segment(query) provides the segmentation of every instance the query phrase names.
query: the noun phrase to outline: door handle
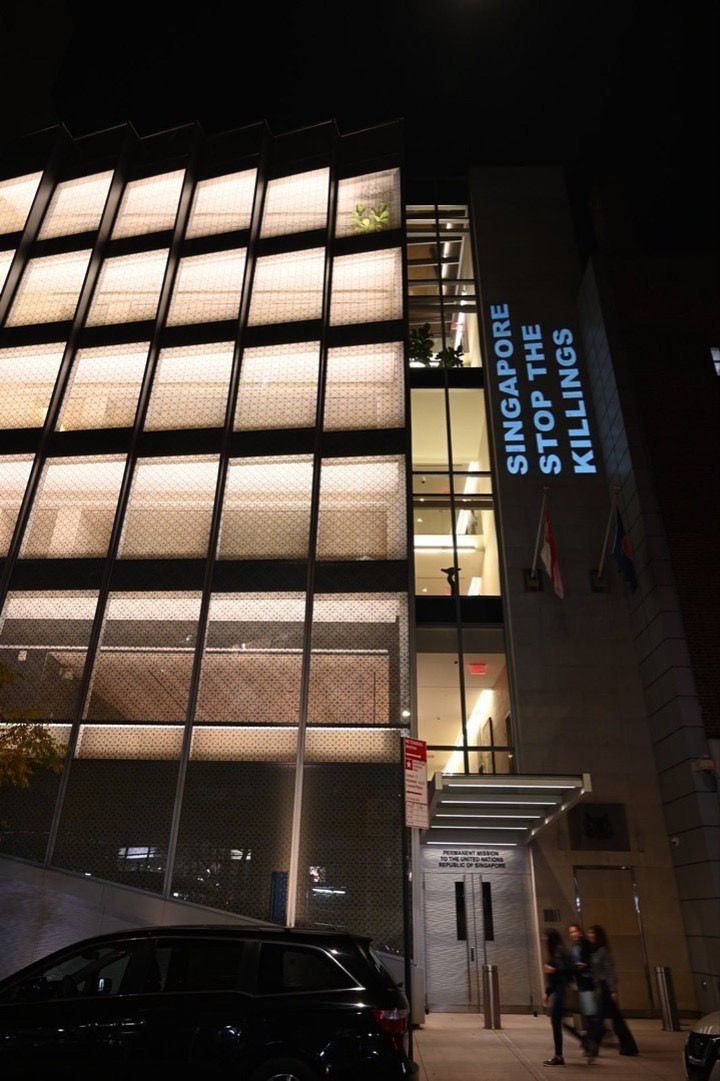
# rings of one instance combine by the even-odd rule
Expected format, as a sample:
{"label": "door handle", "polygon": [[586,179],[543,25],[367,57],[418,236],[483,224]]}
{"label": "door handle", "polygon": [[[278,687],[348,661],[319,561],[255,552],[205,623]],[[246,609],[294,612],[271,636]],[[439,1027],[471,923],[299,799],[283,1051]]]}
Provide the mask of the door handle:
{"label": "door handle", "polygon": [[471,962],[475,962],[475,947],[471,945],[470,950],[470,958]]}

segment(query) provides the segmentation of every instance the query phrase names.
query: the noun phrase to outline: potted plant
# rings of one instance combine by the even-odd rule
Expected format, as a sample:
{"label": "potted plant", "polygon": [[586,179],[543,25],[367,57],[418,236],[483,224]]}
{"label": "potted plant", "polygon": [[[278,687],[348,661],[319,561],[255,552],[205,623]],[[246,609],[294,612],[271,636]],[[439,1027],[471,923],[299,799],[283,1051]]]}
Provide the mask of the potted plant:
{"label": "potted plant", "polygon": [[430,366],[432,362],[434,342],[430,331],[430,323],[425,323],[417,327],[411,328],[409,338],[409,356],[410,362],[416,365],[426,366]]}
{"label": "potted plant", "polygon": [[383,230],[389,228],[390,222],[390,213],[387,204],[381,202],[374,206],[368,206],[362,203],[357,203],[352,213],[352,228],[356,233],[365,234]]}
{"label": "potted plant", "polygon": [[436,354],[435,358],[438,362],[438,366],[448,368],[457,368],[463,365],[462,359],[464,352],[462,347],[447,346]]}

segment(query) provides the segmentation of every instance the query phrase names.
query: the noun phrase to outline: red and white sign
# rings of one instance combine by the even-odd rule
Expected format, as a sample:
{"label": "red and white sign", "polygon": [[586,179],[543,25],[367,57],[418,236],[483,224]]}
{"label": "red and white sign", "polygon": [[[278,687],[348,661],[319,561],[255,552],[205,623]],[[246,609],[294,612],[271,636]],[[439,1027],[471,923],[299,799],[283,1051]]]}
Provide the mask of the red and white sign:
{"label": "red and white sign", "polygon": [[403,738],[403,747],[405,810],[405,827],[425,829],[429,828],[427,782],[427,750],[425,741],[409,738]]}

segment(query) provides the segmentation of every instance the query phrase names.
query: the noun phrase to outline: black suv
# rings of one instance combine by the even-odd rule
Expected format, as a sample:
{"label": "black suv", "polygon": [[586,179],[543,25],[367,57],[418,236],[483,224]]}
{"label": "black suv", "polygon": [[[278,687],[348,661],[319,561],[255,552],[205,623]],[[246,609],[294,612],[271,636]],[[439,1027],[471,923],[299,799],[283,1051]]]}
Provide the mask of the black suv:
{"label": "black suv", "polygon": [[392,1081],[413,1077],[416,1069],[405,1054],[408,1002],[370,949],[368,940],[340,932],[251,929],[218,926],[145,928],[91,939],[57,952],[0,982],[0,1074],[4,1077],[78,1078],[84,1076],[131,1079],[194,1075],[249,1081]]}

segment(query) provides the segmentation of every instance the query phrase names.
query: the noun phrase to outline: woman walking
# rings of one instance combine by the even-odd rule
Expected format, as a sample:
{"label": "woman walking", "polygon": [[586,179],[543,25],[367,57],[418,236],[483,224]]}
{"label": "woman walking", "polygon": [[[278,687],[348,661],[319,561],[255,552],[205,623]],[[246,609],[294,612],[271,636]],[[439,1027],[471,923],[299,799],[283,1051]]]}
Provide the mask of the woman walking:
{"label": "woman walking", "polygon": [[602,1031],[602,1021],[599,1011],[599,1005],[591,970],[591,945],[581,926],[576,923],[572,923],[567,927],[571,942],[570,953],[575,983],[577,988],[581,1012],[586,1024],[586,1032],[582,1041],[584,1053],[589,1061],[597,1057]]}
{"label": "woman walking", "polygon": [[554,1046],[554,1055],[543,1062],[544,1066],[564,1066],[563,1047],[563,1029],[562,1020],[568,986],[573,976],[573,965],[571,955],[564,945],[560,935],[556,930],[550,929],[545,932],[546,952],[546,960],[544,970],[546,976],[545,1005],[549,1004]]}
{"label": "woman walking", "polygon": [[617,983],[615,968],[606,933],[600,925],[594,925],[588,928],[587,935],[592,951],[590,955],[590,968],[597,998],[599,1019],[602,1024],[606,1018],[610,1019],[619,1042],[621,1055],[633,1056],[638,1054],[637,1045],[619,1009]]}

